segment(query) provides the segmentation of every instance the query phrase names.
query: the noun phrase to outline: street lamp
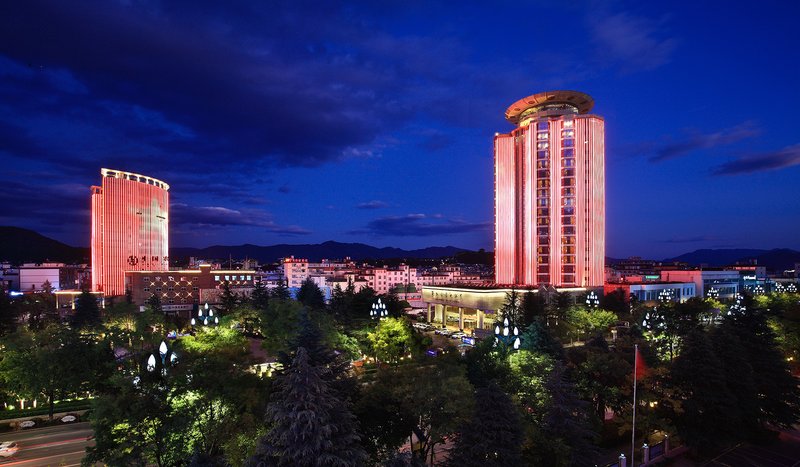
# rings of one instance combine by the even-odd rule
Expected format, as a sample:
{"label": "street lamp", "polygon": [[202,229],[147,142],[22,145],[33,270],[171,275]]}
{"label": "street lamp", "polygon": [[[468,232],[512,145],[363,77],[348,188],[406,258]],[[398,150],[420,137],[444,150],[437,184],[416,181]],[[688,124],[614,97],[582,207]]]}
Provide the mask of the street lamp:
{"label": "street lamp", "polygon": [[708,290],[707,294],[707,298],[711,299],[716,300],[719,298],[719,290],[716,288],[712,287]]}
{"label": "street lamp", "polygon": [[762,295],[764,294],[764,290],[763,286],[759,284],[760,285],[756,285],[754,289],[754,293],[757,295]]}
{"label": "street lamp", "polygon": [[737,293],[736,296],[735,302],[729,309],[727,314],[730,316],[733,314],[743,314],[746,310],[746,306],[742,304],[743,298],[742,294]]}
{"label": "street lamp", "polygon": [[[192,318],[190,323],[193,328],[196,324],[200,323],[205,326],[212,325],[219,325],[219,319],[216,315],[215,317],[213,308],[209,308],[207,301],[202,309],[198,309],[198,320]],[[204,309],[205,311],[205,317],[204,314]]]}
{"label": "street lamp", "polygon": [[796,284],[792,283],[790,283],[787,287],[787,291],[790,293],[795,293],[797,292],[797,288]]}
{"label": "street lamp", "polygon": [[595,292],[596,291],[591,291],[587,296],[586,301],[586,305],[590,308],[598,308],[600,302],[599,298]]}
{"label": "street lamp", "polygon": [[518,329],[515,325],[513,329],[510,327],[508,318],[504,318],[502,330],[499,324],[495,326],[495,346],[498,346],[501,341],[506,346],[511,346],[514,350],[518,350],[521,344],[521,340]]}
{"label": "street lamp", "polygon": [[377,319],[384,320],[388,315],[388,311],[386,306],[379,297],[376,302],[372,305],[370,312],[370,317],[373,319]]}
{"label": "street lamp", "polygon": [[659,293],[658,297],[661,302],[664,303],[671,301],[672,297],[672,291],[668,289],[664,289]]}
{"label": "street lamp", "polygon": [[779,283],[776,283],[775,291],[778,293],[783,293],[787,290],[786,289],[783,284]]}
{"label": "street lamp", "polygon": [[162,375],[166,375],[168,367],[176,364],[178,360],[177,354],[169,348],[166,342],[162,340],[158,349],[158,356],[154,353],[150,354],[148,358],[146,368],[148,372],[154,372],[159,364],[160,363]]}

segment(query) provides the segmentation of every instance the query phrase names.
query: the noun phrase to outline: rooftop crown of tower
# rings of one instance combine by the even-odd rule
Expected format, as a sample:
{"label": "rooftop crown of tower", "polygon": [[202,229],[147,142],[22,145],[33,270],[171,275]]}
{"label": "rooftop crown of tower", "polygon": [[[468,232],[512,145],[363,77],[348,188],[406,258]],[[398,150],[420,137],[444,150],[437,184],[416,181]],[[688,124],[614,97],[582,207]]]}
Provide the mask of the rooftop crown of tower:
{"label": "rooftop crown of tower", "polygon": [[521,99],[512,104],[505,112],[505,116],[508,121],[519,126],[525,126],[533,119],[551,116],[574,114],[586,114],[593,108],[594,102],[590,96],[582,92],[565,90],[538,93]]}

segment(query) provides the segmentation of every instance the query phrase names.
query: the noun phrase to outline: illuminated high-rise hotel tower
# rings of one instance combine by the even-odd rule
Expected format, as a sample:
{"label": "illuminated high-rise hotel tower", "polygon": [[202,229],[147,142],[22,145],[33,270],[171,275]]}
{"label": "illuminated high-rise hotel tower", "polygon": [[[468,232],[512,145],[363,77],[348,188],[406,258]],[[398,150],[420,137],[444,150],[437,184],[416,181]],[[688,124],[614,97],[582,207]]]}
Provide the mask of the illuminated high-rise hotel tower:
{"label": "illuminated high-rise hotel tower", "polygon": [[604,158],[604,121],[600,116],[588,114],[594,103],[590,96],[576,91],[554,91],[531,95],[512,104],[505,113],[506,119],[518,127],[508,134],[497,134],[494,139],[495,169],[495,269],[497,284],[533,286],[550,285],[557,287],[594,287],[603,285],[605,244]]}
{"label": "illuminated high-rise hotel tower", "polygon": [[102,186],[91,186],[92,222],[91,254],[92,258],[92,287],[94,291],[102,291],[105,296],[125,295],[124,271],[168,271],[169,185],[159,180],[138,174],[101,168]]}

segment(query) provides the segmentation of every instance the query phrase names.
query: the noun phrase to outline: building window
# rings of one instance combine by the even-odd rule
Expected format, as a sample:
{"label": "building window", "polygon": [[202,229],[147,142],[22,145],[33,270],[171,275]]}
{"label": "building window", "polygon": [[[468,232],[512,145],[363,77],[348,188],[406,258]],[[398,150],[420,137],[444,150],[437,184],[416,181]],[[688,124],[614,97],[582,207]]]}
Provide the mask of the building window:
{"label": "building window", "polygon": [[174,287],[168,287],[168,292],[172,292],[174,291]]}
{"label": "building window", "polygon": [[174,277],[172,276],[168,276],[168,281],[170,281],[174,282]]}
{"label": "building window", "polygon": [[149,282],[150,281],[150,277],[146,276],[141,279],[145,282]]}
{"label": "building window", "polygon": [[149,292],[150,290],[150,288],[148,287],[144,287],[143,290],[145,292]]}
{"label": "building window", "polygon": [[160,287],[156,287],[155,290],[157,292],[161,292],[162,290],[162,288]]}
{"label": "building window", "polygon": [[220,280],[220,276],[219,275],[215,275],[214,278],[215,281],[219,281]]}

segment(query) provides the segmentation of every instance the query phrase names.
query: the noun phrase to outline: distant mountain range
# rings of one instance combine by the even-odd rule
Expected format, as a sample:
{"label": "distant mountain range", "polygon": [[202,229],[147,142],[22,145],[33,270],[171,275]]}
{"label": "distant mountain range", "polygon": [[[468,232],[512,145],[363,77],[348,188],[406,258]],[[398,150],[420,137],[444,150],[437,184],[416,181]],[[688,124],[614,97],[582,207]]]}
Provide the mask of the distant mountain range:
{"label": "distant mountain range", "polygon": [[[315,261],[325,258],[336,259],[347,257],[357,260],[373,259],[378,260],[398,258],[433,259],[453,256],[470,250],[449,246],[407,250],[389,247],[379,248],[361,243],[345,243],[329,241],[319,244],[301,244],[297,245],[283,244],[268,246],[260,246],[248,244],[237,246],[212,246],[205,248],[172,247],[169,252],[173,259],[186,258],[192,256],[209,260],[233,258],[238,259],[251,258],[263,263],[269,263],[290,255]],[[13,263],[32,262],[46,262],[89,263],[90,249],[70,246],[42,235],[32,230],[16,227],[0,226],[0,261],[9,261]]]}
{"label": "distant mountain range", "polygon": [[90,261],[90,249],[70,246],[53,239],[44,236],[32,230],[17,227],[5,226],[0,226],[0,261],[7,261],[17,264],[25,262],[34,262],[38,263],[45,262],[86,263]]}
{"label": "distant mountain range", "polygon": [[706,264],[710,267],[719,267],[733,264],[737,262],[742,263],[755,259],[757,265],[764,266],[769,270],[779,271],[794,268],[794,263],[800,263],[800,252],[792,249],[774,249],[770,250],[760,249],[702,249],[664,260],[666,262],[682,261],[694,265]]}
{"label": "distant mountain range", "polygon": [[422,249],[408,250],[390,247],[380,248],[361,243],[344,243],[332,241],[328,241],[320,244],[283,244],[268,246],[260,246],[248,244],[237,246],[213,246],[201,249],[180,247],[172,248],[170,252],[172,258],[187,257],[192,256],[207,259],[224,259],[230,257],[237,259],[251,258],[263,262],[274,262],[281,258],[287,257],[292,255],[298,258],[305,258],[315,262],[324,258],[331,259],[341,259],[347,257],[357,260],[403,258],[432,259],[453,256],[458,253],[468,251],[464,249],[451,246],[439,247],[430,247]]}
{"label": "distant mountain range", "polygon": [[[311,244],[259,246],[248,244],[237,246],[212,246],[205,248],[173,247],[170,252],[173,259],[193,257],[224,260],[230,257],[236,259],[251,258],[263,263],[269,263],[290,255],[315,261],[325,258],[336,259],[347,257],[357,260],[381,260],[402,258],[413,259],[434,259],[458,255],[460,261],[491,264],[491,252],[475,252],[451,246],[407,250],[389,247],[379,248],[361,243],[345,243],[329,241],[319,244]],[[13,263],[50,261],[72,263],[89,263],[90,248],[73,247],[44,236],[32,230],[16,227],[0,226],[0,261],[9,261]],[[710,267],[719,267],[753,259],[757,260],[757,264],[773,271],[792,269],[795,263],[800,263],[800,252],[789,249],[701,249],[662,261],[667,262],[681,261],[693,265],[706,265]],[[606,258],[607,263],[617,263],[620,259]]]}

